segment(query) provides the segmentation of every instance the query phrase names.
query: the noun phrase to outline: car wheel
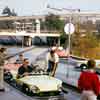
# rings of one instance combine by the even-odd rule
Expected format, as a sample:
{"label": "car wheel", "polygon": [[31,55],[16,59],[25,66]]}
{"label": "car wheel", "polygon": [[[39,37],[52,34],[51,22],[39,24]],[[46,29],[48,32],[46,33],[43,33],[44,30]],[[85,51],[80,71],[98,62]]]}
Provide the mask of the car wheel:
{"label": "car wheel", "polygon": [[22,92],[27,93],[31,92],[30,91],[29,87],[25,84],[23,84],[22,87]]}
{"label": "car wheel", "polygon": [[8,83],[12,81],[13,77],[11,73],[9,72],[5,73],[4,74],[4,80],[8,82]]}

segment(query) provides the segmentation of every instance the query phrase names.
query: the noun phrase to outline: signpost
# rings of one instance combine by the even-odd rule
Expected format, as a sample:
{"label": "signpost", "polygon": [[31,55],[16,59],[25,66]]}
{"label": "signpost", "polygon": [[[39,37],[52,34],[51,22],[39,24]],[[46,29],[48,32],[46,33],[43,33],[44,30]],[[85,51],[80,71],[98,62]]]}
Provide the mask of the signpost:
{"label": "signpost", "polygon": [[[71,20],[70,20],[70,23],[68,23],[64,26],[64,30],[66,34],[68,34],[68,49],[67,50],[68,50],[68,57],[70,55],[71,34],[73,34],[75,30],[75,28],[74,25],[71,23]],[[67,78],[69,77],[69,67],[67,67],[67,73],[66,76]],[[68,58],[68,66],[71,65],[69,63],[70,58]],[[71,19],[71,18],[70,18]]]}
{"label": "signpost", "polygon": [[73,34],[75,30],[75,29],[74,25],[72,23],[68,23],[64,26],[64,30],[67,35],[68,33],[68,50],[70,55],[70,50],[71,38],[71,34]]}

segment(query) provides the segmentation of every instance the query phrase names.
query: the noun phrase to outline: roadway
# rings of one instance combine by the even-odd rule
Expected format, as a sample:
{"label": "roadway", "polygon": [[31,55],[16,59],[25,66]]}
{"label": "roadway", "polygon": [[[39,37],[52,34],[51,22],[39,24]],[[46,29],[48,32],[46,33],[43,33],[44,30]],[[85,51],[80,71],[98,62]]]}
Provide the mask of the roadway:
{"label": "roadway", "polygon": [[[70,89],[65,89],[69,92],[68,93],[64,93],[64,99],[52,98],[53,97],[46,98],[32,97],[27,96],[18,90],[8,85],[4,85],[8,88],[9,88],[9,91],[4,93],[0,93],[0,100],[15,100],[13,99],[18,100],[16,99],[21,100],[54,100],[52,99],[57,100],[79,100],[80,98],[80,94],[77,93],[77,92]],[[30,62],[37,63],[34,61],[38,61],[36,59],[37,57],[44,58],[47,52],[48,48],[45,48],[37,47],[32,50],[25,52],[24,51],[24,56],[28,58],[29,58]],[[59,64],[56,74],[56,77],[58,75],[57,72],[58,74],[59,70],[62,72],[63,72],[61,68],[60,70],[60,64]],[[15,49],[13,48],[9,48],[9,51],[10,55],[12,51],[14,54],[16,47]],[[18,56],[16,56],[12,58],[8,61],[11,62],[9,61],[14,62],[17,58]],[[17,52],[20,51],[18,48]],[[63,77],[60,73],[61,76],[59,77],[62,77],[63,79]],[[39,62],[40,64],[41,66],[41,62]],[[39,56],[40,54],[41,56],[42,57]]]}

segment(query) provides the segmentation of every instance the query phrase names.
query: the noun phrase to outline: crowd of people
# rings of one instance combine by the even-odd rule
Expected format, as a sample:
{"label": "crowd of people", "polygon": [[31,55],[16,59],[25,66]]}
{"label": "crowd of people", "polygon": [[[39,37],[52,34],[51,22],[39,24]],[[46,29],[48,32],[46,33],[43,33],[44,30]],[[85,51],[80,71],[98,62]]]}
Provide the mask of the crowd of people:
{"label": "crowd of people", "polygon": [[[87,63],[86,67],[87,65],[87,70],[83,71],[82,72],[80,75],[78,82],[78,89],[80,90],[81,96],[81,100],[97,100],[97,97],[100,93],[100,83],[99,78],[94,69],[95,69],[96,65],[96,64],[95,60],[91,59],[90,60],[89,59]],[[51,49],[50,52],[49,51],[46,57],[46,59],[48,64],[47,73],[48,73],[52,76],[56,75],[55,74],[56,69],[59,61],[59,58],[54,49]],[[19,56],[19,60],[17,60],[18,62],[21,61],[23,62],[22,65],[18,70],[18,78],[28,75],[33,70],[31,66],[29,66],[29,61],[26,57],[25,59],[22,54],[20,55]]]}
{"label": "crowd of people", "polygon": [[[99,78],[94,69],[95,69],[96,65],[96,64],[95,60],[92,59],[88,60],[88,61],[86,65],[87,66],[87,70],[81,72],[78,82],[78,88],[81,94],[81,100],[97,100],[97,97],[100,93],[100,83]],[[28,58],[24,58],[24,55],[23,54],[19,54],[19,58],[16,60],[15,64],[23,64],[19,67],[18,71],[17,76],[17,78],[21,78],[21,77],[29,75],[29,72],[30,74],[33,70],[32,66],[30,66],[30,63]],[[56,69],[57,69],[58,61],[59,63],[59,58],[55,51],[55,49],[51,49],[50,52],[49,51],[46,57],[47,65],[48,63],[47,72],[48,74],[54,77]],[[6,58],[6,54],[5,53],[6,49],[4,48],[0,48],[0,91],[3,90],[4,90],[3,79],[3,67],[5,63]]]}

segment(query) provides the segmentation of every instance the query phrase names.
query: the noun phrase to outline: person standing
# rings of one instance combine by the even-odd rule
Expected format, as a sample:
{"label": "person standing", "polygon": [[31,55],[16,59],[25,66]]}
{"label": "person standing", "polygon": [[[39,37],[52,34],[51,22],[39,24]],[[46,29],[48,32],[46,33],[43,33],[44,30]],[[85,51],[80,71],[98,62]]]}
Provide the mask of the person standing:
{"label": "person standing", "polygon": [[5,52],[6,50],[6,48],[0,48],[0,91],[5,91],[4,82],[4,66],[6,58],[6,56],[7,56]]}
{"label": "person standing", "polygon": [[51,50],[47,55],[47,62],[48,66],[47,71],[49,74],[50,72],[53,77],[55,74],[56,69],[59,61],[59,57],[58,56],[55,52],[55,50]]}
{"label": "person standing", "polygon": [[90,59],[89,61],[88,59],[87,65],[88,69],[87,70],[82,72],[79,78],[78,83],[78,87],[81,93],[82,93],[81,96],[81,100],[97,100],[97,96],[99,95],[100,91],[100,82],[98,77],[94,70],[96,63],[95,61]]}

